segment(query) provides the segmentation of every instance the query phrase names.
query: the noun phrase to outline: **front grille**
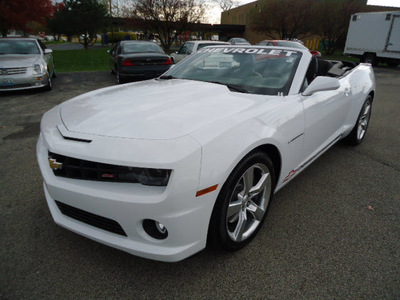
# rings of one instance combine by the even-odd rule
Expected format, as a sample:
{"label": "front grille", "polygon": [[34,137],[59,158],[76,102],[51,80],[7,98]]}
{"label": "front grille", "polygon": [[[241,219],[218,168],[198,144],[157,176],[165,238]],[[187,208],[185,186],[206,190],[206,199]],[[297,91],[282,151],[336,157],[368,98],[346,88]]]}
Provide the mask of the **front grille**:
{"label": "front grille", "polygon": [[87,224],[104,230],[110,232],[123,236],[127,236],[127,235],[119,223],[114,220],[97,215],[77,208],[58,201],[55,201],[62,214],[79,221]]}
{"label": "front grille", "polygon": [[[54,164],[53,171],[56,176],[58,176],[75,179],[90,180],[98,181],[119,182],[137,183],[139,182],[134,174],[138,168],[106,164],[69,157],[62,155],[49,152],[49,160],[52,160]],[[56,165],[60,165],[57,169]]]}
{"label": "front grille", "polygon": [[0,74],[1,75],[12,75],[25,74],[27,70],[27,68],[25,67],[16,67],[14,68],[2,68]]}

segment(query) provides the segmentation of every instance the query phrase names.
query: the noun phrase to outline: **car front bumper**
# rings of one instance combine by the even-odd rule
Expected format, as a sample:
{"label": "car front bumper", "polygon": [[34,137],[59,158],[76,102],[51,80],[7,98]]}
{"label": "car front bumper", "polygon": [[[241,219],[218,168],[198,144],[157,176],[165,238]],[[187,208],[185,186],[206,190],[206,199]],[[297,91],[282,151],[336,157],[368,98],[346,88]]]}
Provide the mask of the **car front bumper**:
{"label": "car front bumper", "polygon": [[[120,165],[126,165],[128,160],[132,157],[137,157],[131,161],[136,166],[141,163],[137,159],[146,167],[150,167],[152,158],[146,161],[143,154],[135,151],[149,145],[140,141],[102,137],[89,144],[64,139],[56,130],[50,130],[45,134],[41,133],[37,145],[37,153],[39,165],[44,179],[44,190],[46,199],[54,221],[59,225],[91,239],[138,256],[156,260],[172,262],[181,260],[203,249],[206,245],[209,222],[217,191],[196,198],[199,179],[201,159],[201,148],[195,141],[188,137],[182,139],[174,144],[178,149],[186,147],[188,155],[184,156],[179,155],[166,158],[162,167],[173,169],[167,187],[144,186],[138,183],[103,182],[74,179],[55,176],[49,165],[48,156],[48,151],[69,155],[74,152],[78,157],[90,154],[90,160],[118,164],[110,153],[110,145],[112,141],[113,152],[124,144],[125,149],[132,149],[132,151],[121,151],[118,155],[120,159]],[[57,202],[68,205],[81,213],[98,216],[117,222],[122,228],[126,236],[114,233],[103,229],[99,226],[94,226],[62,213]],[[143,228],[144,219],[154,220],[164,225],[168,231],[168,237],[162,240],[151,237]],[[154,145],[161,156],[166,151],[162,144],[167,145],[170,141],[159,144],[154,140]],[[109,148],[104,151],[92,149]]]}
{"label": "car front bumper", "polygon": [[11,91],[27,89],[40,88],[45,87],[48,83],[48,73],[38,74],[39,75],[26,73],[25,74],[7,75],[0,75],[0,91]]}

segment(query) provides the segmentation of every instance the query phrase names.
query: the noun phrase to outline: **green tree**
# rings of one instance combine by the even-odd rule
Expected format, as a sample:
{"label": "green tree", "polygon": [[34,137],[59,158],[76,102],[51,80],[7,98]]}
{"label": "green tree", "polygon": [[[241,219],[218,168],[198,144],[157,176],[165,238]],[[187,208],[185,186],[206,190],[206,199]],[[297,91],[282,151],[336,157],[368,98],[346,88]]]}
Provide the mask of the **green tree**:
{"label": "green tree", "polygon": [[48,20],[48,25],[51,30],[59,34],[62,33],[68,36],[77,35],[79,36],[79,41],[84,47],[86,49],[91,45],[96,42],[96,36],[98,32],[107,28],[109,21],[108,12],[102,1],[90,0],[63,0],[64,8],[56,12],[53,18]]}
{"label": "green tree", "polygon": [[336,49],[344,42],[348,29],[351,15],[366,9],[365,0],[322,0],[314,4],[313,11],[313,33],[319,36],[323,42],[324,51],[328,54],[333,54]]}
{"label": "green tree", "polygon": [[300,39],[306,37],[311,32],[311,21],[313,17],[311,9],[316,0],[259,0],[257,4],[250,12],[250,27],[255,31],[265,34],[272,39],[287,39],[296,38]]}
{"label": "green tree", "polygon": [[156,33],[160,39],[161,44],[164,50],[169,50],[174,40],[188,28],[188,24],[198,22],[204,14],[205,10],[205,4],[200,0],[136,0],[128,10],[127,15],[143,25],[148,32]]}

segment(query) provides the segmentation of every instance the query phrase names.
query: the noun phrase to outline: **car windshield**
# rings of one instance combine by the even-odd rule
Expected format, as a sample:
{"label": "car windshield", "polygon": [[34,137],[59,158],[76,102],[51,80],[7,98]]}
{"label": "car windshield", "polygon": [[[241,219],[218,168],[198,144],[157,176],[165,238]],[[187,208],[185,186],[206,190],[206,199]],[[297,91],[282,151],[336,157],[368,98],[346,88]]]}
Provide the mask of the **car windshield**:
{"label": "car windshield", "polygon": [[306,47],[297,42],[287,41],[280,41],[276,42],[277,46],[285,47],[289,47],[301,49],[307,49]]}
{"label": "car windshield", "polygon": [[140,42],[136,43],[135,42],[131,43],[124,43],[122,49],[123,47],[123,52],[124,54],[135,53],[145,53],[149,52],[164,53],[164,52],[157,44],[153,43],[144,43]]}
{"label": "car windshield", "polygon": [[195,54],[165,73],[160,79],[185,79],[209,82],[226,85],[232,91],[255,94],[274,95],[282,94],[287,96],[296,70],[302,54],[301,52],[260,47],[253,47],[249,48],[241,47],[220,47],[210,47],[202,49]]}
{"label": "car windshield", "polygon": [[40,51],[36,42],[37,41],[29,40],[21,40],[3,39],[1,40],[0,41],[0,55],[9,54],[19,54],[23,55],[36,54],[40,54]]}
{"label": "car windshield", "polygon": [[243,43],[248,43],[247,40],[246,40],[242,38],[236,38],[234,39],[236,42]]}
{"label": "car windshield", "polygon": [[203,44],[198,44],[198,46],[197,50],[199,50],[206,47],[216,45],[218,45],[218,43],[201,43]]}

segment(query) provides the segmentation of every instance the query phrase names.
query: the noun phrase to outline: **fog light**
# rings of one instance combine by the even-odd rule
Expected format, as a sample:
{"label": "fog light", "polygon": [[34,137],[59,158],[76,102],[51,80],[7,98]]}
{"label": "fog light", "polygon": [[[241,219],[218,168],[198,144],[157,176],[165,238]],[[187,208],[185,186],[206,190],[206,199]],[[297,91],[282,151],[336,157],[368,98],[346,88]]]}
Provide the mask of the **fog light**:
{"label": "fog light", "polygon": [[158,229],[161,234],[165,234],[167,231],[166,227],[162,224],[156,221],[155,222],[156,228]]}
{"label": "fog light", "polygon": [[146,220],[143,220],[143,228],[146,233],[153,238],[161,240],[167,238],[168,236],[168,231],[166,227],[162,224],[157,221],[148,219],[144,219]]}

